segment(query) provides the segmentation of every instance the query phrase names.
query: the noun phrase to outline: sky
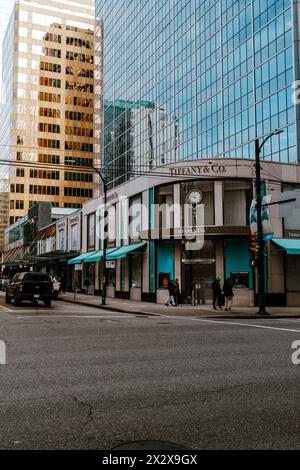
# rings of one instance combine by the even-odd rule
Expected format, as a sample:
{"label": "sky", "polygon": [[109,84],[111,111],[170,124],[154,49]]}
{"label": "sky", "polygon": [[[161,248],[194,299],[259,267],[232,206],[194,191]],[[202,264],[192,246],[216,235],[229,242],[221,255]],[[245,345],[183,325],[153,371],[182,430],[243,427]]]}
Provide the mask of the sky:
{"label": "sky", "polygon": [[0,0],[0,94],[1,92],[1,79],[2,73],[1,69],[2,63],[2,43],[4,35],[7,25],[12,9],[15,0]]}

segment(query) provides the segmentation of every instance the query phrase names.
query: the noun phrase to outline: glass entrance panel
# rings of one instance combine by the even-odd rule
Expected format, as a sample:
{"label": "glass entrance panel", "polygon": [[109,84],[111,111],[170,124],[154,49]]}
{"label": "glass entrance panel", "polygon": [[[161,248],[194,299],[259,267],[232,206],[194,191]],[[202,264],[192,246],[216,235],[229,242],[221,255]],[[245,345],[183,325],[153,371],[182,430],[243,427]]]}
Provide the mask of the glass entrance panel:
{"label": "glass entrance panel", "polygon": [[212,301],[212,292],[211,285],[215,277],[215,245],[214,241],[206,240],[202,249],[193,251],[183,249],[182,254],[182,297],[184,303],[190,303],[192,300],[192,292],[194,292],[196,303],[206,303]]}

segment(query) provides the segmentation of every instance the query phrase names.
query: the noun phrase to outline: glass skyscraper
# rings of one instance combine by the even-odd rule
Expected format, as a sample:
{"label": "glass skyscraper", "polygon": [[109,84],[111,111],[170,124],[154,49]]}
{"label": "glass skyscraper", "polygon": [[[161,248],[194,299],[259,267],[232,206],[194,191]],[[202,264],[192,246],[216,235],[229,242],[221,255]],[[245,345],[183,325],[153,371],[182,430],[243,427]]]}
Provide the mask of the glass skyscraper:
{"label": "glass skyscraper", "polygon": [[[284,128],[284,133],[269,140],[264,147],[263,158],[277,162],[300,162],[299,125],[296,106],[293,101],[293,82],[300,78],[299,63],[299,32],[297,2],[287,0],[96,0],[96,16],[102,21],[103,35],[102,51],[104,70],[104,96],[98,104],[102,111],[102,159],[111,186],[115,186],[146,170],[177,160],[218,157],[233,157],[254,158],[254,139],[265,135],[276,128]],[[120,103],[125,104],[121,110]]]}

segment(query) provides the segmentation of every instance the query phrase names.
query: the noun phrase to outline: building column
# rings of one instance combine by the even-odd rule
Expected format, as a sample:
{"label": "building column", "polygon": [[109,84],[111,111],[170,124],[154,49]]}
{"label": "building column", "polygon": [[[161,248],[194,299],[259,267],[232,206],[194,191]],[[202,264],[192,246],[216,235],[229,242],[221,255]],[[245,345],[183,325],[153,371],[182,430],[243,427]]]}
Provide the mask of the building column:
{"label": "building column", "polygon": [[214,184],[214,203],[215,221],[214,225],[219,226],[223,226],[224,224],[223,209],[224,205],[223,196],[223,182],[221,181],[215,181]]}
{"label": "building column", "polygon": [[[142,256],[142,293],[149,293],[149,275],[150,277],[149,268],[149,241],[148,243],[145,252]],[[142,217],[141,230],[146,232],[149,228],[149,190],[142,192]]]}
{"label": "building column", "polygon": [[223,281],[224,279],[224,274],[225,276],[224,269],[224,243],[222,239],[220,241],[219,239],[215,241],[215,246],[216,262],[215,267],[216,265],[216,276],[221,276]]}

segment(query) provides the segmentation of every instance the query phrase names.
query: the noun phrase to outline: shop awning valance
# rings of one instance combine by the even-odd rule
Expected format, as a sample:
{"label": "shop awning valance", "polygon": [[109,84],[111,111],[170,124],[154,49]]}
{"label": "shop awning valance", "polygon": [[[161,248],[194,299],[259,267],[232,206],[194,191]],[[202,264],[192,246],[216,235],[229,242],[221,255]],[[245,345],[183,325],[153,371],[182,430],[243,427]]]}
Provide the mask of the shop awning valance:
{"label": "shop awning valance", "polygon": [[[93,262],[97,262],[101,260],[103,256],[103,250],[98,250],[100,251],[97,251],[93,254],[84,260],[84,262],[88,262],[86,263]],[[113,252],[117,250],[117,248],[113,247],[115,248],[108,248],[106,254],[107,252],[107,256]]]}
{"label": "shop awning valance", "polygon": [[116,249],[109,254],[107,254],[107,260],[112,260],[124,258],[131,252],[135,251],[144,246],[145,246],[147,242],[143,242],[137,243],[120,247]]}
{"label": "shop awning valance", "polygon": [[96,251],[90,251],[92,252],[87,252],[83,253],[76,257],[68,261],[69,266],[70,265],[79,264],[86,261],[88,258],[98,252]]}
{"label": "shop awning valance", "polygon": [[272,241],[273,242],[277,245],[284,249],[288,255],[300,255],[300,239],[279,238],[278,238],[273,238]]}

